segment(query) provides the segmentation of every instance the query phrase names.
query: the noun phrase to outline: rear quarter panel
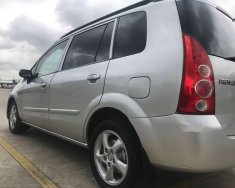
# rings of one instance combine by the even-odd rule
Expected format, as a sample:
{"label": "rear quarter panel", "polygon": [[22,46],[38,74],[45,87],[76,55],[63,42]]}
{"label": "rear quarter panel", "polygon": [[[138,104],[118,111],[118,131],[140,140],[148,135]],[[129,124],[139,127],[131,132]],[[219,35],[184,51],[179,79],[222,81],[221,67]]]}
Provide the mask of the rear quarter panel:
{"label": "rear quarter panel", "polygon": [[[146,77],[150,79],[150,89],[149,94],[147,97],[139,99],[129,97],[141,110],[133,110],[137,113],[130,113],[126,116],[137,117],[149,117],[169,115],[175,113],[177,107],[181,84],[183,64],[183,45],[181,28],[177,9],[175,1],[163,1],[155,3],[151,3],[147,5],[130,11],[125,14],[140,11],[145,11],[147,16],[147,41],[145,50],[141,53],[117,59],[111,60],[109,66],[106,78],[104,93],[106,97],[110,94],[116,93],[122,95],[112,95],[116,97],[124,95],[128,97],[129,83],[132,78],[139,77]],[[132,108],[133,106],[128,106],[129,103],[122,102],[128,108]],[[113,101],[118,101],[118,98],[113,98]],[[140,84],[138,90],[142,89]],[[105,96],[101,99],[104,100]]]}
{"label": "rear quarter panel", "polygon": [[220,80],[230,80],[234,82],[235,78],[235,62],[223,59],[223,58],[218,57],[210,55],[210,59],[213,67],[213,71],[215,79],[215,114],[223,129],[225,134],[228,136],[234,136],[235,134],[235,107],[234,109],[235,101],[235,85],[227,84],[226,83],[226,82],[222,84]]}

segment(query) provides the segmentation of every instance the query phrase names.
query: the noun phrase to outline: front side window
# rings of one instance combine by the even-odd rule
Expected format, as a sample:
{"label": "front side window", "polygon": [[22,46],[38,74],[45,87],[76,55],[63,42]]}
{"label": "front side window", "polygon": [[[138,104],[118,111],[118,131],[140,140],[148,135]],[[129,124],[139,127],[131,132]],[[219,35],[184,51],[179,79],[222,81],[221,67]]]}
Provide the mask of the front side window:
{"label": "front side window", "polygon": [[144,49],[146,44],[147,26],[146,13],[144,12],[138,12],[130,14],[120,17],[117,30],[116,37],[114,52],[114,58],[118,58],[135,54],[142,52]]}
{"label": "front side window", "polygon": [[88,64],[92,63],[95,61],[95,57],[101,40],[106,27],[106,24],[102,26],[98,27],[77,35],[74,38],[71,44],[65,59],[64,64],[62,69],[65,70],[74,68]]}
{"label": "front side window", "polygon": [[37,68],[37,63],[35,64],[34,65],[31,69],[32,74],[35,75],[35,72]]}
{"label": "front side window", "polygon": [[64,53],[65,48],[67,43],[67,40],[59,44],[53,48],[39,61],[38,66],[36,71],[36,75],[37,73],[39,77],[42,76],[49,74],[50,74],[57,71],[59,67],[60,62]]}

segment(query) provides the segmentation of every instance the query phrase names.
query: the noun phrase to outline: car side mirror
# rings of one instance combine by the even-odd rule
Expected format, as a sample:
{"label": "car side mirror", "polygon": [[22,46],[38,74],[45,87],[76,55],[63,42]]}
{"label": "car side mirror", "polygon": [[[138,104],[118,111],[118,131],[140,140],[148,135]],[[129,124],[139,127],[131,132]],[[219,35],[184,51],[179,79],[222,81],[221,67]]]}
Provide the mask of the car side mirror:
{"label": "car side mirror", "polygon": [[20,69],[19,76],[25,79],[29,82],[34,78],[34,75],[33,75],[31,70],[22,69],[21,71]]}

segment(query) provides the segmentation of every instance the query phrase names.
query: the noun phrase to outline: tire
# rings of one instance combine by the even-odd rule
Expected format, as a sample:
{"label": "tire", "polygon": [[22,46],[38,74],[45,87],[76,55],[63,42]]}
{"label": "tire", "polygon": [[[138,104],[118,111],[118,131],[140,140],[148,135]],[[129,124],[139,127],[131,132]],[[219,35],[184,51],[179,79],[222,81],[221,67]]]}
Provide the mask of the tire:
{"label": "tire", "polygon": [[9,129],[11,133],[16,134],[22,134],[30,127],[21,123],[21,120],[19,116],[17,106],[15,102],[13,100],[10,105],[9,116],[8,123],[9,121]]}
{"label": "tire", "polygon": [[92,134],[89,146],[90,152],[90,162],[91,168],[95,178],[99,185],[103,188],[129,188],[134,187],[140,175],[141,163],[141,158],[140,145],[133,131],[129,128],[130,126],[128,122],[119,119],[103,120],[95,129]]}

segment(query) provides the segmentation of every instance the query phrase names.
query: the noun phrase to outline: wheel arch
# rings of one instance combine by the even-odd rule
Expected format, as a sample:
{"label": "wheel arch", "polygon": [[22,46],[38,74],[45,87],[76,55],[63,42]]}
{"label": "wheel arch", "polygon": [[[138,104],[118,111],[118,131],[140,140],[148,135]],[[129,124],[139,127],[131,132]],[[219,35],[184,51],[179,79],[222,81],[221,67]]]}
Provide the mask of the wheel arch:
{"label": "wheel arch", "polygon": [[87,124],[86,129],[86,140],[89,146],[89,143],[92,133],[97,125],[102,121],[105,120],[112,118],[120,118],[128,123],[130,126],[128,127],[130,130],[134,135],[141,147],[142,147],[141,143],[139,139],[139,137],[134,127],[131,123],[126,115],[121,111],[115,108],[109,107],[104,107],[99,109],[94,112],[93,113],[90,117]]}
{"label": "wheel arch", "polygon": [[130,130],[135,139],[135,142],[138,143],[141,154],[142,163],[141,166],[142,169],[145,177],[150,175],[149,172],[153,173],[153,168],[150,163],[150,161],[145,150],[142,145],[139,137],[137,132],[135,128],[129,120],[127,116],[121,111],[115,108],[109,107],[104,107],[95,111],[90,117],[87,124],[86,135],[86,140],[88,145],[88,149],[90,147],[89,144],[91,137],[93,131],[95,130],[96,126],[97,125],[102,121],[106,119],[113,118],[117,117],[122,119],[123,120],[127,121],[129,126],[128,127]]}

